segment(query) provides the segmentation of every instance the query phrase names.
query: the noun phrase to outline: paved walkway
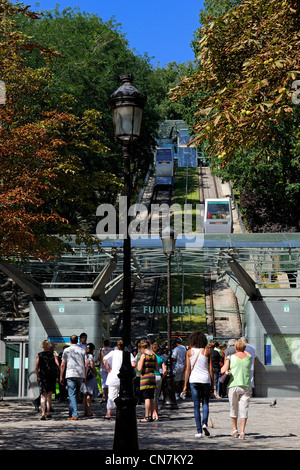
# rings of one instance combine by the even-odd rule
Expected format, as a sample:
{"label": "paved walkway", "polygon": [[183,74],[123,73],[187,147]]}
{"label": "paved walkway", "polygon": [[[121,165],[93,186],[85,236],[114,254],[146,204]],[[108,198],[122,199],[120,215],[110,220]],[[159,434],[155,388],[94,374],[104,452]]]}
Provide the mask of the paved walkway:
{"label": "paved walkway", "polygon": [[[184,401],[180,400],[176,411],[160,410],[160,421],[151,423],[138,423],[139,449],[160,453],[175,452],[182,455],[186,454],[190,451],[203,450],[300,450],[300,398],[279,398],[275,407],[269,406],[274,399],[268,398],[253,398],[250,407],[248,423],[246,429],[247,436],[244,441],[230,437],[231,423],[229,416],[229,404],[227,399],[211,399],[210,408],[209,429],[211,433],[211,437],[195,438],[196,433],[192,402],[190,398]],[[68,405],[54,401],[52,418],[45,421],[40,421],[40,414],[35,411],[32,402],[27,400],[5,400],[0,403],[0,450],[103,450],[112,452],[112,446],[114,435],[115,419],[108,421],[103,419],[105,412],[105,405],[96,400],[93,404],[93,410],[97,417],[85,418],[82,415],[82,405],[79,404],[80,417],[79,421],[68,421]],[[137,419],[144,417],[144,405],[137,405]]]}

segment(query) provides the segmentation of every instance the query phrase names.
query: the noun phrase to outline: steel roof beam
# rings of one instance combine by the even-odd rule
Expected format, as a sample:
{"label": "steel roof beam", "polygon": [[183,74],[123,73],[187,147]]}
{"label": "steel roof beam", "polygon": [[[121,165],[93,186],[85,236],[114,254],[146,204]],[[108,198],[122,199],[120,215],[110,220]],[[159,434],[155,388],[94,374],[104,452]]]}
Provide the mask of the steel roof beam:
{"label": "steel roof beam", "polygon": [[255,282],[253,280],[245,270],[236,260],[232,254],[230,259],[228,259],[227,262],[232,271],[243,289],[248,296],[250,300],[258,300],[261,296],[259,291],[256,286]]}
{"label": "steel roof beam", "polygon": [[39,283],[34,279],[21,271],[14,266],[10,264],[0,260],[0,270],[6,274],[10,278],[22,289],[28,294],[32,297],[37,300],[45,300],[45,294],[43,289]]}
{"label": "steel roof beam", "polygon": [[105,291],[105,287],[106,285],[109,281],[112,274],[116,267],[117,263],[117,257],[115,254],[113,257],[107,264],[103,269],[94,282],[92,290],[91,297],[94,300],[98,299]]}

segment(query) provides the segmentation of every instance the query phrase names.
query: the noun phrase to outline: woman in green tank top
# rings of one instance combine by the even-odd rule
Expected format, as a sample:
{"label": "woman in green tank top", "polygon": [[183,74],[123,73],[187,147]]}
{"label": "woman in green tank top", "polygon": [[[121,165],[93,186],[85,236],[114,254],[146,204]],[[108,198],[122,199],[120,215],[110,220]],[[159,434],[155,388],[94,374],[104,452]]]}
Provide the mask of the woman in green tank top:
{"label": "woman in green tank top", "polygon": [[230,380],[228,386],[228,395],[230,406],[230,414],[233,426],[233,430],[230,434],[234,437],[238,437],[237,422],[239,415],[241,420],[240,432],[239,436],[241,439],[245,439],[245,428],[248,417],[249,402],[252,394],[251,375],[251,371],[252,357],[249,353],[245,351],[246,343],[240,339],[235,342],[236,353],[226,358],[224,365],[221,370],[222,374],[230,372]]}

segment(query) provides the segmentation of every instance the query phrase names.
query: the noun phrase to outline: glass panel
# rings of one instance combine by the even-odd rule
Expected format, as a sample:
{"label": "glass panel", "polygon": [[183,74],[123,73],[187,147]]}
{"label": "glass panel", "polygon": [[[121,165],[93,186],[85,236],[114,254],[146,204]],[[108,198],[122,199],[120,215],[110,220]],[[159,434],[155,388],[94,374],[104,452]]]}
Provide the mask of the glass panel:
{"label": "glass panel", "polygon": [[178,145],[183,145],[183,146],[188,144],[190,142],[191,138],[188,136],[184,136],[180,135],[178,139]]}
{"label": "glass panel", "polygon": [[230,212],[229,203],[227,202],[208,202],[207,215],[207,219],[223,219],[230,218]]}
{"label": "glass panel", "polygon": [[131,137],[135,138],[139,136],[142,118],[142,109],[132,106],[125,106],[123,107],[118,107],[113,110],[113,119],[115,127],[115,131],[116,135],[121,139],[130,139]]}
{"label": "glass panel", "polygon": [[191,147],[187,148],[183,147],[179,147],[178,150],[178,167],[196,167],[198,166],[197,157],[197,152],[195,148],[191,148]]}
{"label": "glass panel", "polygon": [[24,376],[24,385],[25,395],[27,395],[28,385],[28,343],[26,343],[25,346],[25,359],[24,367],[25,365]]}
{"label": "glass panel", "polygon": [[158,149],[156,155],[156,161],[159,162],[171,162],[172,160],[172,150],[170,149]]}
{"label": "glass panel", "polygon": [[10,377],[8,390],[5,393],[6,396],[17,397],[19,396],[19,389],[20,367],[20,344],[6,343],[6,361],[8,366],[10,370]]}
{"label": "glass panel", "polygon": [[265,335],[265,365],[281,366],[288,365],[300,365],[300,335],[292,335],[273,334],[269,335]]}

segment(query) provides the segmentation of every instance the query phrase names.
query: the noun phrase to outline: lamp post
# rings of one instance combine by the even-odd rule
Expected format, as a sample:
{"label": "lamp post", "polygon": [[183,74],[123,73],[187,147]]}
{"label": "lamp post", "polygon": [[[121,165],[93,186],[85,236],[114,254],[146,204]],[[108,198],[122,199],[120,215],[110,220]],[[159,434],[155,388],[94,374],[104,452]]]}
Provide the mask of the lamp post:
{"label": "lamp post", "polygon": [[128,232],[129,219],[128,210],[130,205],[131,189],[131,175],[130,171],[132,146],[133,142],[138,139],[140,132],[143,108],[147,99],[132,85],[133,75],[121,75],[120,78],[122,85],[110,96],[109,101],[112,113],[115,136],[122,143],[124,166],[124,195],[126,199],[126,206],[124,224],[125,229],[123,243],[123,325],[122,336],[124,344],[123,359],[119,375],[120,381],[120,390],[118,398],[115,401],[117,409],[116,412],[116,422],[113,449],[121,452],[131,450],[138,450],[137,422],[136,417],[136,400],[134,396],[133,387],[134,371],[131,365],[130,355],[131,337],[131,241]]}
{"label": "lamp post", "polygon": [[161,407],[163,409],[177,409],[178,407],[176,402],[175,387],[174,377],[172,363],[172,358],[171,335],[172,330],[171,311],[171,258],[174,253],[176,242],[176,236],[175,231],[171,228],[167,226],[161,233],[163,251],[167,258],[167,268],[168,266],[167,275],[167,334],[168,354],[166,368],[167,366],[167,373],[164,379],[163,397],[163,403]]}

